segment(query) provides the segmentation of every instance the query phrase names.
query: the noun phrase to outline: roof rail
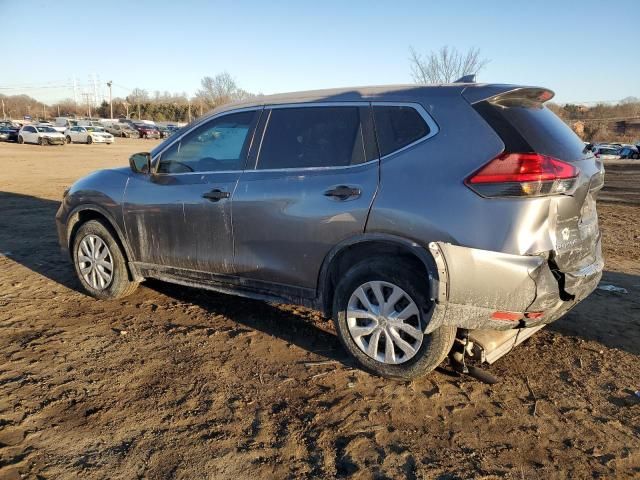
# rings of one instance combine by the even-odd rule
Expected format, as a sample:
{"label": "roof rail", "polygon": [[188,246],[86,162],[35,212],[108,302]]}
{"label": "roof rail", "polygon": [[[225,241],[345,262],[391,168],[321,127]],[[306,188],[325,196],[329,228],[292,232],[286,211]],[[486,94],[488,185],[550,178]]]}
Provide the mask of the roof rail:
{"label": "roof rail", "polygon": [[476,83],[476,74],[467,74],[469,75],[465,75],[458,79],[453,82],[454,83]]}

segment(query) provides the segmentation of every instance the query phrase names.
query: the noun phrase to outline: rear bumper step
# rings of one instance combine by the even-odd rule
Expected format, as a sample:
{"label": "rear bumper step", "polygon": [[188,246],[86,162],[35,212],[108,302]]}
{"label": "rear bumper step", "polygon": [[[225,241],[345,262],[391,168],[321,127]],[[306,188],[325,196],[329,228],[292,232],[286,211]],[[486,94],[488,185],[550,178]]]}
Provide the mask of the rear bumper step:
{"label": "rear bumper step", "polygon": [[469,338],[473,343],[472,358],[492,364],[500,358],[508,353],[515,347],[545,326],[539,325],[534,327],[529,328],[505,330],[500,331],[496,330],[471,330],[469,333]]}

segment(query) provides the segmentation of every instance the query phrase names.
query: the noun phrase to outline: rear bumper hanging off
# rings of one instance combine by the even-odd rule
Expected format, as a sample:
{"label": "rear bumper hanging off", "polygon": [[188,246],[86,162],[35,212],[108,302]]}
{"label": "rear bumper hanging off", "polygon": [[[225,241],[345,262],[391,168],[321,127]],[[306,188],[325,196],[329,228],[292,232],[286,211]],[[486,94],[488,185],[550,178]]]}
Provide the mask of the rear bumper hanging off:
{"label": "rear bumper hanging off", "polygon": [[442,325],[451,325],[472,330],[504,330],[536,327],[553,322],[566,313],[595,289],[601,277],[604,264],[599,240],[597,247],[596,262],[575,272],[554,274],[546,255],[520,256],[458,246],[441,242],[433,242],[428,246],[438,268],[438,277],[433,293],[435,307],[427,329],[427,334]]}

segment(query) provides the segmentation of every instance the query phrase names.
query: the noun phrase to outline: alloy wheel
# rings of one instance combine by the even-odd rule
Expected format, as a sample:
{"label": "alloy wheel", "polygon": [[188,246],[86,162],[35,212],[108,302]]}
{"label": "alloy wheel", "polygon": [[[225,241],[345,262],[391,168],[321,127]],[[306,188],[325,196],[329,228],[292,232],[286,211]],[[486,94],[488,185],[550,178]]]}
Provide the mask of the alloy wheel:
{"label": "alloy wheel", "polygon": [[411,359],[416,355],[422,344],[424,337],[420,312],[415,302],[403,289],[391,283],[382,281],[372,281],[364,284],[355,289],[349,300],[346,314],[347,324],[350,334],[358,348],[370,357],[384,364],[401,364]]}
{"label": "alloy wheel", "polygon": [[96,290],[104,290],[110,285],[113,279],[114,267],[114,262],[110,251],[106,243],[98,236],[91,234],[83,238],[78,247],[77,260],[78,269],[86,283]]}

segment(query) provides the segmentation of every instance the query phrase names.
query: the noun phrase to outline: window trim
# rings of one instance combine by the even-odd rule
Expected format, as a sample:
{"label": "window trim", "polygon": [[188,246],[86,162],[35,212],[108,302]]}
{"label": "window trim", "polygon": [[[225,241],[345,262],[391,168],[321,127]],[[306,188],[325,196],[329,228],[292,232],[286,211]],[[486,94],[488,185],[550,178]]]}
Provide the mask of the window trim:
{"label": "window trim", "polygon": [[271,111],[276,109],[297,108],[330,107],[356,107],[360,108],[365,107],[371,108],[371,102],[367,101],[342,101],[340,102],[308,102],[276,104],[266,104],[264,107],[265,113],[269,116],[260,134],[260,139],[255,161],[251,169],[246,169],[255,172],[273,172],[316,171],[341,170],[361,167],[379,162],[380,158],[375,158],[366,162],[353,165],[314,167],[291,167],[267,169],[258,169],[263,140],[268,129],[270,119]]}
{"label": "window trim", "polygon": [[[228,170],[201,171],[195,172],[181,172],[171,173],[157,172],[160,162],[159,160],[164,153],[174,145],[182,140],[186,136],[196,129],[209,122],[228,115],[252,111],[261,111],[265,108],[262,106],[241,108],[221,112],[210,116],[194,123],[191,128],[185,131],[179,136],[162,148],[151,160],[152,167],[151,171],[151,175],[169,175],[173,176],[178,175],[205,175],[218,173],[222,174],[242,172],[246,170],[246,163],[244,169]],[[257,121],[249,143],[247,154],[248,154],[254,141],[257,128]]]}
{"label": "window trim", "polygon": [[[414,102],[375,101],[370,103],[373,109],[376,106],[386,106],[409,107],[417,111],[418,113],[423,119],[429,128],[429,133],[411,143],[380,157],[381,161],[389,157],[413,147],[433,137],[439,133],[439,127],[436,122],[421,104]],[[374,114],[374,126],[375,124],[375,112]],[[376,139],[377,137],[377,130],[376,132]]]}

